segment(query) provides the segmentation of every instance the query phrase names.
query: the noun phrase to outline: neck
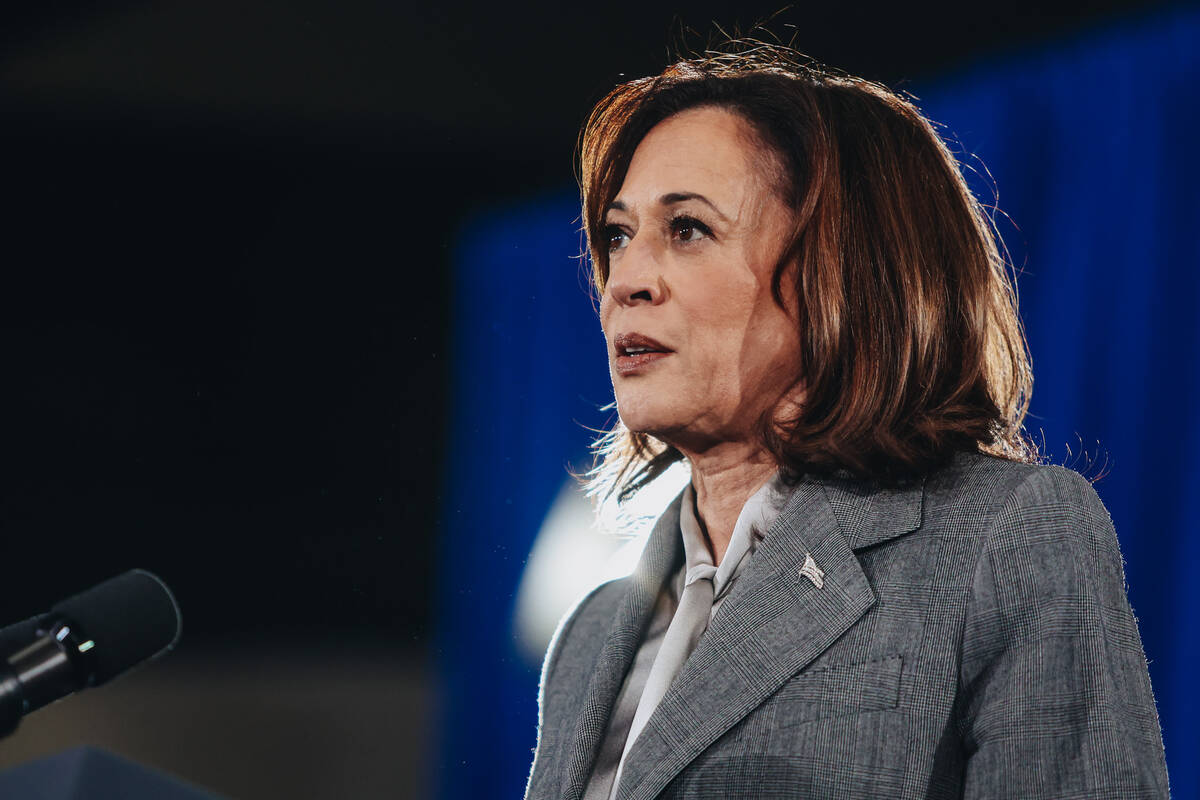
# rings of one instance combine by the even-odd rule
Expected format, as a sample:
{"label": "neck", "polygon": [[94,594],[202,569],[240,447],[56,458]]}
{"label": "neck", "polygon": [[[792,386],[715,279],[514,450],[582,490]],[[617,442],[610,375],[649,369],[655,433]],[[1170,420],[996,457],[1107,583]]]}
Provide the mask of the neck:
{"label": "neck", "polygon": [[700,453],[685,453],[691,466],[691,483],[695,499],[696,518],[705,537],[715,565],[719,565],[729,545],[739,515],[747,500],[776,472],[776,465],[769,455],[758,448],[738,443],[727,443]]}

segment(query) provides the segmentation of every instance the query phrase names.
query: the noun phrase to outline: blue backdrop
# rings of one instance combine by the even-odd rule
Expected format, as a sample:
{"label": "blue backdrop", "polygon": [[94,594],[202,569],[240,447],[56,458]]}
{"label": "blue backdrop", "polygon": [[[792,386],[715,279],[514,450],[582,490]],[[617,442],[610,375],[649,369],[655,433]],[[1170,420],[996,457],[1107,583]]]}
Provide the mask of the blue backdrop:
{"label": "blue backdrop", "polygon": [[[1019,291],[1037,378],[1028,426],[1056,464],[1066,462],[1091,475],[1108,472],[1095,486],[1113,515],[1126,559],[1130,598],[1140,624],[1162,722],[1174,797],[1200,799],[1200,689],[1194,676],[1200,653],[1200,546],[1196,493],[1200,493],[1200,377],[1200,230],[1200,12],[1175,11],[988,64],[937,82],[912,88],[920,106],[958,142],[980,197],[991,201],[994,187],[980,166],[985,163],[999,189],[1000,227],[1021,274]],[[611,399],[603,343],[581,266],[577,194],[572,186],[560,194],[485,213],[464,225],[456,258],[454,397],[441,546],[437,662],[440,724],[433,780],[438,798],[520,797],[530,764],[535,738],[538,665],[520,656],[513,637],[513,605],[524,562],[547,509],[566,476],[565,467],[585,454],[592,428],[610,421],[598,409]]]}

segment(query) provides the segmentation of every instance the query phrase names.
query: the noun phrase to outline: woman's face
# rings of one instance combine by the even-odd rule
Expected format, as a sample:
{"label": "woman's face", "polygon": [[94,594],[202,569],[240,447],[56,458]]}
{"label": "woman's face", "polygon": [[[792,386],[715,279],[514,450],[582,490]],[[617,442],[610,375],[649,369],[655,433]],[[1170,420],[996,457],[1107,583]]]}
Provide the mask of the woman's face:
{"label": "woman's face", "polygon": [[[648,433],[691,454],[724,442],[753,440],[756,421],[792,387],[799,368],[799,340],[794,311],[780,309],[771,296],[771,279],[794,217],[773,188],[769,174],[774,157],[757,143],[750,125],[738,114],[709,106],[682,112],[655,126],[637,147],[618,195],[607,211],[602,246],[609,247],[610,273],[600,304],[600,318],[608,345],[610,369],[620,417],[629,430]],[[783,297],[792,295],[785,280]]]}

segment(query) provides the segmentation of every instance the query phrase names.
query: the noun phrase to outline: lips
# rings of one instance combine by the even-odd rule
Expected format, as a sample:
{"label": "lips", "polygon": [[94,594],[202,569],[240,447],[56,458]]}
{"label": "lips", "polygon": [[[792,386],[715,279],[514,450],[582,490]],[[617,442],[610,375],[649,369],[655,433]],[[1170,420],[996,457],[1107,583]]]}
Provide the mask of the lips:
{"label": "lips", "polygon": [[643,371],[659,361],[671,355],[674,351],[656,340],[636,332],[618,334],[613,341],[616,352],[616,371],[622,375],[629,375]]}
{"label": "lips", "polygon": [[634,355],[644,352],[657,352],[666,353],[673,352],[670,348],[647,336],[634,332],[618,334],[615,338],[614,343],[618,356]]}

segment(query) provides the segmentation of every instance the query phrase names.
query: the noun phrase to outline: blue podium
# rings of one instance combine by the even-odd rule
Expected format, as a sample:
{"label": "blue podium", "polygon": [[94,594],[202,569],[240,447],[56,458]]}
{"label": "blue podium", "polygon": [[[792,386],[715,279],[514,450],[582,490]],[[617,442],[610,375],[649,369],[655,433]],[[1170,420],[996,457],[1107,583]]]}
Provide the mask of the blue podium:
{"label": "blue podium", "polygon": [[184,782],[165,773],[146,767],[103,750],[91,747],[78,747],[13,767],[0,773],[0,799],[13,800],[224,800],[220,796]]}

